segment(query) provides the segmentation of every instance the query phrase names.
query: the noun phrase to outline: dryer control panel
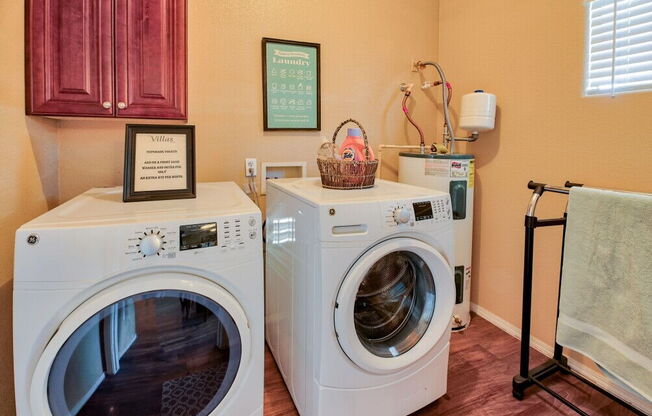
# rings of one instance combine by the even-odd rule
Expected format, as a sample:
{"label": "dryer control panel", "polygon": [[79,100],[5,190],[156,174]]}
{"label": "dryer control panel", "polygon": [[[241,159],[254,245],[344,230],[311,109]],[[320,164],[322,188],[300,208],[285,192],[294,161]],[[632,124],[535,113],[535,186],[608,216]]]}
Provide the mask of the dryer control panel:
{"label": "dryer control panel", "polygon": [[259,226],[256,216],[242,216],[222,217],[207,221],[158,225],[141,226],[134,229],[127,237],[125,255],[130,257],[134,261],[141,261],[148,258],[173,259],[186,254],[198,254],[204,251],[210,251],[214,253],[227,253],[244,248],[253,243],[259,244]]}
{"label": "dryer control panel", "polygon": [[386,227],[393,228],[404,228],[417,227],[423,225],[430,225],[447,221],[451,221],[452,215],[450,197],[448,195],[431,199],[420,199],[388,202],[383,205],[383,221]]}
{"label": "dryer control panel", "polygon": [[125,254],[136,259],[151,256],[157,256],[167,258],[174,257],[174,253],[178,250],[177,237],[178,233],[175,228],[168,226],[146,226],[133,232],[127,239],[127,248]]}

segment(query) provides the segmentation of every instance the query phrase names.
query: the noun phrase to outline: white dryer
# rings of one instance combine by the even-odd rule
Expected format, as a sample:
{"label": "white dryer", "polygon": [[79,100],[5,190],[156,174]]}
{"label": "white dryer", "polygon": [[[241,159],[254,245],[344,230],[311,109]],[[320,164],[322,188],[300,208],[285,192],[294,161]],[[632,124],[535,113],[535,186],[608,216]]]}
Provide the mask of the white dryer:
{"label": "white dryer", "polygon": [[452,265],[453,238],[450,199],[447,193],[379,180],[374,188],[363,190],[330,190],[322,188],[319,178],[273,180],[268,182],[266,266],[266,339],[300,414],[304,416],[368,415],[381,416],[404,416],[434,401],[446,392],[450,333],[448,329],[455,299]]}
{"label": "white dryer", "polygon": [[197,184],[197,199],[123,203],[121,188],[93,189],[22,226],[16,233],[14,295],[14,361],[17,416],[137,415],[141,416],[262,415],[263,397],[264,345],[263,269],[260,211],[234,183]]}

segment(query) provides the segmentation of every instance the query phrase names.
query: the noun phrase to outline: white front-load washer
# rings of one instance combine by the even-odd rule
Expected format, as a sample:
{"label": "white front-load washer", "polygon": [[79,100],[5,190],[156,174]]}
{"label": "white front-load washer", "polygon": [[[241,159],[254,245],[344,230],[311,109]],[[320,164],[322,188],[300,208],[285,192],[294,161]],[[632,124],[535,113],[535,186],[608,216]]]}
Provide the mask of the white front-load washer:
{"label": "white front-load washer", "polygon": [[120,415],[155,416],[262,415],[263,399],[264,343],[263,271],[260,210],[234,183],[198,183],[196,199],[122,203],[122,188],[92,189],[22,226],[16,233],[13,318],[15,384],[17,416],[49,416]]}
{"label": "white front-load washer", "polygon": [[447,193],[379,180],[374,188],[362,190],[332,190],[322,188],[319,178],[273,180],[268,182],[266,249],[266,339],[300,414],[304,416],[366,415],[383,416],[404,416],[434,401],[446,392],[450,333],[449,326],[455,299],[455,289],[452,270],[453,240],[450,198]]}

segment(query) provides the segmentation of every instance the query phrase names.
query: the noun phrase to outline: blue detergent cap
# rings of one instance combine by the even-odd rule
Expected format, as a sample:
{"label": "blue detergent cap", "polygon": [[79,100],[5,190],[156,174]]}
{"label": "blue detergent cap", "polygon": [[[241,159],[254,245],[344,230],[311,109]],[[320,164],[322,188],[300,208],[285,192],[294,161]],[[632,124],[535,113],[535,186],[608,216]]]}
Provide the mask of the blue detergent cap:
{"label": "blue detergent cap", "polygon": [[360,128],[348,128],[347,131],[347,136],[360,137],[362,137],[362,132]]}
{"label": "blue detergent cap", "polygon": [[478,89],[473,92],[477,93],[484,93],[484,90],[482,89]]}

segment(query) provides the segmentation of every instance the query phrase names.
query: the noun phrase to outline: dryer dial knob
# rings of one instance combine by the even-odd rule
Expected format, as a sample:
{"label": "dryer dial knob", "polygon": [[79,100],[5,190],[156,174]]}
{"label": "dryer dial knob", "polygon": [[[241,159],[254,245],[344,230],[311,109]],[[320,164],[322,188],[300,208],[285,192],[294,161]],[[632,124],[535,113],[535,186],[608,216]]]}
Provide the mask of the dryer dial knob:
{"label": "dryer dial knob", "polygon": [[157,235],[150,234],[146,236],[141,240],[139,245],[140,253],[144,256],[150,256],[158,254],[161,249],[163,245],[163,241],[161,237]]}
{"label": "dryer dial knob", "polygon": [[397,224],[404,224],[409,222],[410,220],[411,214],[409,209],[405,207],[400,207],[395,209],[393,215],[394,219]]}

